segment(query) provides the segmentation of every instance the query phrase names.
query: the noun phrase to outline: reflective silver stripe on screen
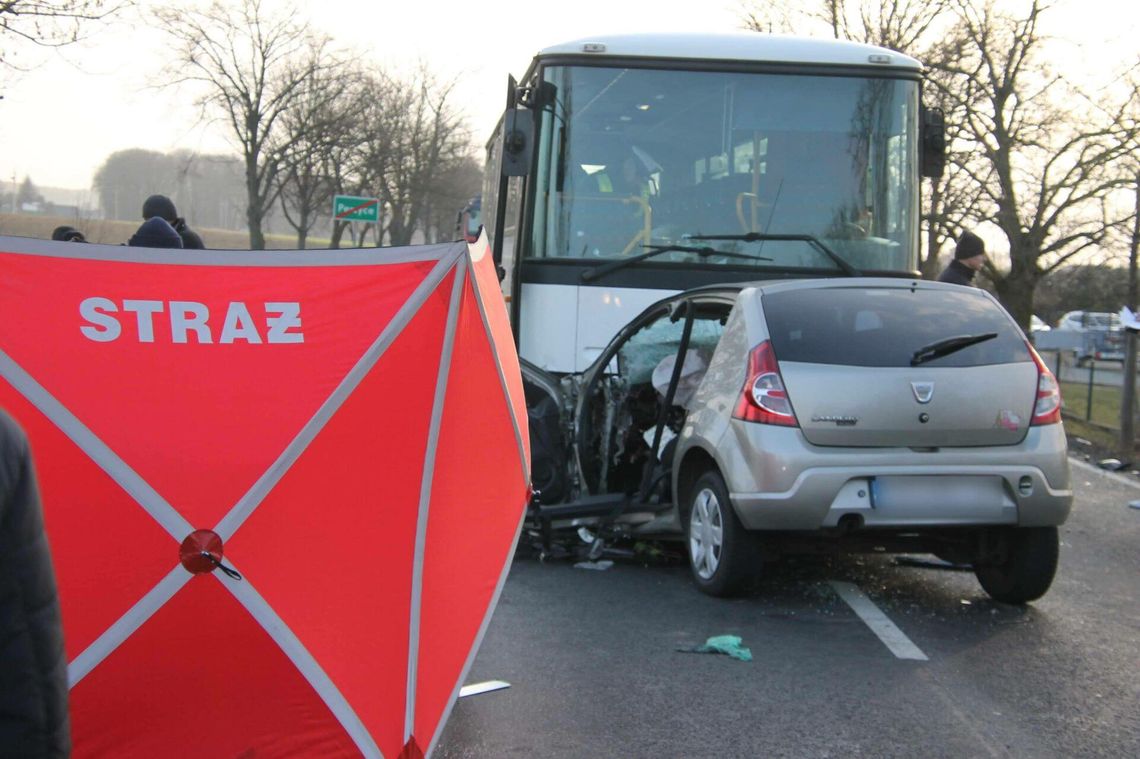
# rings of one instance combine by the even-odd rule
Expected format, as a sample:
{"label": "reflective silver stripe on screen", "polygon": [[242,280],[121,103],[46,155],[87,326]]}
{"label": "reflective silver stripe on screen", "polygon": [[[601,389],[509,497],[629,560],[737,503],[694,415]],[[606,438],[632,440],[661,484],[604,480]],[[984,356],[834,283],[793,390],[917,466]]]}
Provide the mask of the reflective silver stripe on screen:
{"label": "reflective silver stripe on screen", "polygon": [[0,253],[72,259],[149,264],[202,266],[298,267],[344,266],[411,263],[449,258],[466,251],[466,243],[448,243],[404,247],[249,251],[212,249],[197,250],[155,249],[93,243],[81,244],[0,236]]}
{"label": "reflective silver stripe on screen", "polygon": [[[493,615],[513,561],[514,551],[508,551],[494,592],[471,649],[447,705],[437,725],[442,726],[446,723],[462,690],[462,684],[466,679],[475,659]],[[524,504],[511,546],[516,546],[525,520],[526,510],[526,504]],[[437,728],[424,757],[430,756],[443,732]]]}
{"label": "reflective silver stripe on screen", "polygon": [[2,350],[0,350],[0,375],[40,411],[83,451],[145,511],[179,543],[194,529],[174,508],[70,411]]}
{"label": "reflective silver stripe on screen", "polygon": [[[503,394],[512,424],[519,456],[520,465],[523,471],[523,481],[530,485],[531,480],[518,419],[515,416],[515,407],[495,345],[495,341],[481,294],[475,278],[474,271],[472,271],[472,287],[486,336],[491,349]],[[525,409],[525,399],[520,399]]]}
{"label": "reflective silver stripe on screen", "polygon": [[408,663],[404,739],[405,743],[414,734],[416,686],[418,671],[418,652],[422,602],[424,556],[436,452],[442,420],[448,380],[467,268],[467,257],[460,257],[455,266],[455,278],[449,304],[448,317],[442,348],[423,467],[414,551],[410,606],[408,646]]}
{"label": "reflective silver stripe on screen", "polygon": [[277,644],[327,706],[365,757],[382,759],[383,755],[366,727],[341,692],[296,635],[290,629],[247,579],[242,581],[223,580],[219,578],[225,588],[230,591]]}
{"label": "reflective silver stripe on screen", "polygon": [[68,665],[68,685],[71,689],[117,648],[191,579],[192,575],[178,564],[159,583],[93,642]]}
{"label": "reflective silver stripe on screen", "polygon": [[224,540],[228,540],[275,486],[361,382],[412,319],[459,259],[457,255],[441,260],[413,292],[357,363],[276,460],[213,530]]}

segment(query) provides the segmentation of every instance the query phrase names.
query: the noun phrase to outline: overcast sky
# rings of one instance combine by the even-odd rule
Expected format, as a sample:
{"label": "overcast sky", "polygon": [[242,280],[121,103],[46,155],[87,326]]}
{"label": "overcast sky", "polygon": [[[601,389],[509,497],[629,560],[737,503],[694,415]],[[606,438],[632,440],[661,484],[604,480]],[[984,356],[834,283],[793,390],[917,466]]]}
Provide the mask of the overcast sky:
{"label": "overcast sky", "polygon": [[[37,185],[89,189],[94,172],[112,151],[134,147],[165,151],[182,148],[204,152],[231,151],[223,128],[200,121],[189,92],[154,87],[165,61],[172,55],[167,42],[149,23],[154,0],[140,0],[140,7],[82,43],[53,52],[19,49],[20,62],[39,64],[25,74],[0,73],[0,180],[30,176]],[[460,76],[457,104],[464,110],[480,144],[487,138],[502,108],[507,74],[521,75],[535,51],[550,44],[597,34],[642,31],[730,31],[740,27],[742,0],[576,0],[561,10],[555,5],[516,0],[301,0],[301,16],[367,61],[386,67],[409,67],[424,59],[442,77]],[[1046,17],[1050,32],[1069,41],[1057,50],[1057,68],[1082,76],[1135,59],[1140,31],[1140,4],[1132,0],[1059,0],[1059,6]],[[1025,7],[1025,0],[1002,0],[1008,6]],[[267,9],[287,5],[265,0]]]}

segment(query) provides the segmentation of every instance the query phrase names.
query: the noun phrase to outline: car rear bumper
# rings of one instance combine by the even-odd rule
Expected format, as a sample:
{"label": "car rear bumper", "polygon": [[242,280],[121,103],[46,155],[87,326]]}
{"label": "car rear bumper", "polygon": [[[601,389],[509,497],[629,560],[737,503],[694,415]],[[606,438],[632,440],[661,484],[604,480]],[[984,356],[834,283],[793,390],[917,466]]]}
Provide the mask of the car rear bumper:
{"label": "car rear bumper", "polygon": [[[919,452],[908,449],[830,449],[809,445],[796,430],[782,430],[775,436],[784,439],[777,445],[770,428],[763,431],[764,443],[743,457],[752,463],[743,477],[737,465],[726,472],[731,499],[744,526],[750,529],[781,530],[813,530],[838,526],[849,519],[866,528],[890,528],[985,525],[1045,526],[1062,524],[1067,518],[1073,500],[1064,435],[1060,425],[1032,428],[1024,441],[1017,446],[949,449]],[[744,439],[759,443],[749,434]]]}

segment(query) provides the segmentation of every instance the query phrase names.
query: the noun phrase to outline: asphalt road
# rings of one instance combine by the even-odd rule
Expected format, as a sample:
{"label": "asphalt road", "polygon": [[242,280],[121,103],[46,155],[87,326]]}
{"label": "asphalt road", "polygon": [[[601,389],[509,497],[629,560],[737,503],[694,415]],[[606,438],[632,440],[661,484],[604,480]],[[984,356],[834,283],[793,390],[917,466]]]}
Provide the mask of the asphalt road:
{"label": "asphalt road", "polygon": [[[990,602],[970,572],[901,565],[894,556],[875,555],[789,561],[768,572],[752,595],[731,601],[704,597],[691,584],[685,564],[646,566],[619,562],[607,571],[576,569],[570,564],[517,558],[467,683],[504,679],[511,688],[460,699],[434,751],[437,757],[1140,757],[1140,511],[1127,505],[1140,496],[1138,483],[1074,464],[1077,497],[1072,516],[1062,530],[1061,570],[1049,594],[1026,608]],[[677,652],[721,634],[739,635],[754,658],[747,663],[722,655]],[[862,619],[845,597],[882,614],[887,622]]]}

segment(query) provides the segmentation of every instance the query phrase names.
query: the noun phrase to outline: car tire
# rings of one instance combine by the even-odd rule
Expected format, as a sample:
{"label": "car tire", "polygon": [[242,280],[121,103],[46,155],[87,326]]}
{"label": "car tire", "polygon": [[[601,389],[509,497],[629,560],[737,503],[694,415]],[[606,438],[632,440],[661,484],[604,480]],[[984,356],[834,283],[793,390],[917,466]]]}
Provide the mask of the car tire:
{"label": "car tire", "polygon": [[1059,540],[1057,527],[1026,527],[1010,529],[1005,532],[1006,549],[1004,562],[975,565],[975,574],[983,589],[995,600],[1012,604],[1021,604],[1041,598],[1049,589],[1055,576],[1059,555]]}
{"label": "car tire", "polygon": [[708,470],[698,478],[688,494],[684,518],[686,541],[693,579],[700,590],[710,596],[725,597],[737,594],[755,579],[759,561],[755,538],[741,525],[729,500],[727,488],[721,475],[716,470]]}

